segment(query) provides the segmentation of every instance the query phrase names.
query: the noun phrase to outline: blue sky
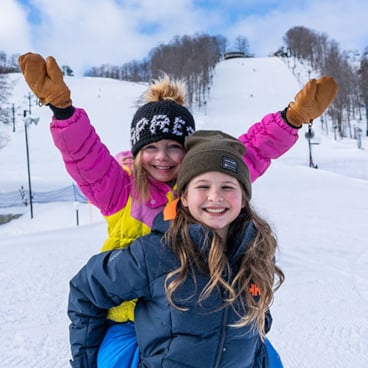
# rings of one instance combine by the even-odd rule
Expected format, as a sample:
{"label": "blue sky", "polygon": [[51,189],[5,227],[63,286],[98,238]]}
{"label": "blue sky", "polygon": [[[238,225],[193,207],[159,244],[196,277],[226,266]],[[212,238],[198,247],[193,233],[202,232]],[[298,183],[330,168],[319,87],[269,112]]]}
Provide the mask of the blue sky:
{"label": "blue sky", "polygon": [[67,0],[50,2],[49,0],[0,0],[0,49],[9,53],[38,52],[45,56],[54,55],[61,63],[70,65],[78,72],[91,65],[112,64],[120,64],[135,59],[140,60],[147,56],[150,50],[161,43],[166,43],[178,35],[193,35],[197,33],[220,34],[226,37],[229,42],[229,49],[237,36],[244,36],[249,40],[250,51],[257,56],[267,56],[283,45],[283,37],[288,29],[297,26],[304,26],[314,31],[327,34],[329,38],[337,41],[343,50],[357,50],[361,53],[368,44],[368,29],[367,25],[368,2],[364,0],[292,0],[216,0],[212,1],[198,0],[162,0],[158,1],[146,0]]}
{"label": "blue sky", "polygon": [[33,1],[27,0],[19,0],[18,2],[27,13],[27,21],[31,24],[36,25],[40,23],[41,21],[41,12],[37,6],[35,5]]}

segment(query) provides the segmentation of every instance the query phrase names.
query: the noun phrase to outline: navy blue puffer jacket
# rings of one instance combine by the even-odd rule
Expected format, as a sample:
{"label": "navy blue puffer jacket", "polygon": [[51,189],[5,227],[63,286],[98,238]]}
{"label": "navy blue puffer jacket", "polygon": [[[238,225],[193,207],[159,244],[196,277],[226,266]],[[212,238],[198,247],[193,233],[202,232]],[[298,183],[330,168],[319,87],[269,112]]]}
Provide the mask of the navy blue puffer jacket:
{"label": "navy blue puffer jacket", "polygon": [[[124,249],[101,253],[91,258],[85,267],[71,280],[68,313],[72,322],[70,326],[70,338],[73,360],[73,367],[91,368],[96,366],[97,352],[106,330],[106,315],[108,309],[124,301],[139,298],[135,311],[135,327],[141,355],[141,367],[169,368],[173,367],[202,368],[267,368],[267,351],[254,324],[238,328],[228,326],[238,321],[238,317],[232,308],[218,308],[222,303],[224,296],[222,290],[216,290],[201,304],[197,303],[199,293],[209,280],[204,274],[197,273],[197,288],[190,277],[174,294],[174,303],[188,309],[181,312],[170,305],[165,294],[164,281],[167,274],[178,267],[179,263],[176,257],[161,241],[162,236],[168,227],[168,222],[163,221],[162,216],[158,216],[155,221],[151,233],[137,240],[130,246]],[[235,271],[240,257],[247,247],[254,233],[254,226],[250,223],[245,232],[239,238],[239,244],[233,244],[230,262]],[[199,225],[191,225],[190,232],[194,242],[203,252],[209,244],[205,242],[204,229]]]}

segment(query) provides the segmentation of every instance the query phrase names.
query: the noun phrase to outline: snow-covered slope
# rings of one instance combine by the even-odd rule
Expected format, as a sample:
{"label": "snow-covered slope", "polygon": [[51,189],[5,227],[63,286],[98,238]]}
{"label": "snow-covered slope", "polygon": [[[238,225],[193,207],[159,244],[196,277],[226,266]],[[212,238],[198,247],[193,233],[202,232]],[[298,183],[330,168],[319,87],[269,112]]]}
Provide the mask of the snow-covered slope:
{"label": "snow-covered slope", "polygon": [[[253,205],[273,224],[280,243],[279,263],[286,275],[286,282],[277,294],[272,308],[274,323],[269,336],[280,353],[286,368],[364,368],[368,366],[368,228],[366,224],[368,216],[368,169],[367,138],[363,142],[364,150],[358,150],[354,140],[336,141],[320,131],[318,118],[314,125],[321,144],[313,147],[314,160],[320,167],[316,170],[308,167],[308,146],[304,137],[305,129],[300,130],[300,140],[288,153],[273,163],[269,171],[254,184]],[[22,217],[0,227],[0,266],[1,290],[0,316],[2,323],[0,334],[0,367],[29,368],[36,367],[55,368],[68,367],[69,352],[66,310],[69,280],[91,255],[98,252],[106,234],[105,222],[95,209],[88,205],[80,205],[78,210],[80,226],[76,226],[76,209],[73,203],[52,203],[34,206],[34,218],[30,220],[28,207],[15,210],[25,213]],[[267,113],[283,109],[307,80],[298,81],[281,60],[274,58],[260,59],[237,59],[221,62],[216,69],[206,111],[194,111],[198,128],[219,129],[237,135],[245,131],[247,127]],[[129,147],[129,127],[137,99],[145,89],[144,85],[100,79],[68,78],[67,83],[71,88],[75,105],[87,109],[99,134],[113,153]],[[54,147],[48,129],[51,114],[47,107],[33,107],[34,115],[41,118],[38,124],[29,128],[32,180],[33,190],[49,190],[70,184],[71,180],[66,173],[58,153]],[[18,117],[15,134],[10,132],[11,142],[0,153],[0,192],[17,190],[21,185],[27,186],[27,177],[23,122]],[[27,88],[19,74],[13,96],[14,102],[27,109]]]}

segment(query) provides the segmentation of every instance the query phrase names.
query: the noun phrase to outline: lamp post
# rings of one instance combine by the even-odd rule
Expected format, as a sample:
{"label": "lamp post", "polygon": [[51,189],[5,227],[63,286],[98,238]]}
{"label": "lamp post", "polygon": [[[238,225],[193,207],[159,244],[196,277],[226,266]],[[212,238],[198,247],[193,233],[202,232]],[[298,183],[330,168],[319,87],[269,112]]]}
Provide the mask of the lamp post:
{"label": "lamp post", "polygon": [[15,131],[15,105],[13,102],[12,107],[12,124],[13,128],[12,130],[14,134]]}
{"label": "lamp post", "polygon": [[79,226],[79,202],[77,201],[74,202],[74,206],[76,217],[76,225]]}
{"label": "lamp post", "polygon": [[29,148],[28,137],[28,128],[33,122],[36,126],[40,118],[35,118],[29,117],[25,119],[24,120],[25,135],[26,151],[27,164],[28,184],[29,194],[30,214],[32,220],[33,218],[33,200],[31,184],[30,162]]}
{"label": "lamp post", "polygon": [[318,167],[318,165],[314,164],[312,156],[312,138],[314,137],[314,133],[312,129],[311,124],[308,125],[308,130],[305,134],[305,138],[306,138],[308,142],[309,154],[309,167],[311,167],[317,169]]}

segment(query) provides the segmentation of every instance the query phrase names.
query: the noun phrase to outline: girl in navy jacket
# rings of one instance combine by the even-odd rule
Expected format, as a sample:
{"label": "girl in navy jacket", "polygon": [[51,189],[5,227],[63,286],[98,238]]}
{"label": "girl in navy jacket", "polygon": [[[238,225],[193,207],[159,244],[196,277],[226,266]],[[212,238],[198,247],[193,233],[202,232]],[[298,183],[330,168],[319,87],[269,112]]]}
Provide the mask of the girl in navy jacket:
{"label": "girl in navy jacket", "polygon": [[251,187],[248,168],[243,160],[245,147],[236,139],[219,131],[196,131],[185,143],[187,152],[181,166],[177,181],[178,199],[170,204],[155,220],[150,234],[140,238],[124,249],[101,253],[93,257],[71,281],[68,313],[71,320],[70,337],[73,359],[71,363],[73,367],[96,367],[97,353],[107,327],[107,310],[127,300],[138,299],[135,311],[135,326],[140,353],[140,367],[228,367],[257,368],[270,366],[264,337],[271,325],[270,307],[275,289],[284,281],[284,274],[274,262],[277,243],[269,225],[257,215],[250,205]]}

